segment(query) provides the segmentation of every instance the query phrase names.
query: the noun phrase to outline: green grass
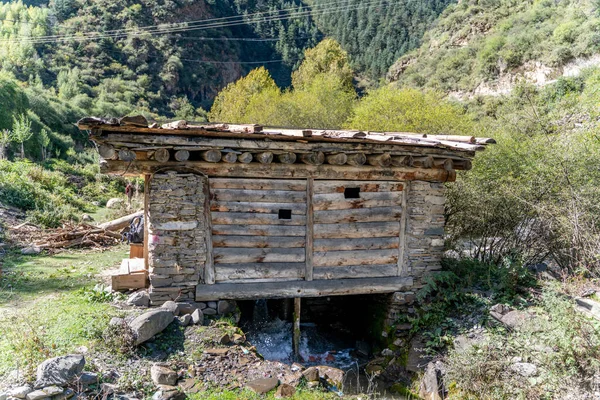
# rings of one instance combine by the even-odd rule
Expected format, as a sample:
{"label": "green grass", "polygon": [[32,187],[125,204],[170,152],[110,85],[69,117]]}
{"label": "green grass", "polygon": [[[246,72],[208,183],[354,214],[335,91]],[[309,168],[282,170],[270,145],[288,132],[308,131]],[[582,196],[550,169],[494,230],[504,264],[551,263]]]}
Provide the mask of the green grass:
{"label": "green grass", "polygon": [[98,282],[97,274],[102,270],[119,265],[120,261],[128,256],[126,245],[122,244],[102,252],[98,251],[82,250],[60,253],[55,255],[25,256],[15,252],[10,252],[5,255],[0,280],[0,307],[4,304],[32,300],[40,296],[76,290],[85,287],[92,286]]}
{"label": "green grass", "polygon": [[[274,399],[275,390],[266,395],[260,395],[248,390],[226,390],[220,389],[218,390],[203,391],[195,394],[188,395],[188,399],[193,400],[267,400]],[[339,396],[334,394],[315,390],[297,389],[296,394],[289,399],[296,400],[318,400],[339,399]]]}

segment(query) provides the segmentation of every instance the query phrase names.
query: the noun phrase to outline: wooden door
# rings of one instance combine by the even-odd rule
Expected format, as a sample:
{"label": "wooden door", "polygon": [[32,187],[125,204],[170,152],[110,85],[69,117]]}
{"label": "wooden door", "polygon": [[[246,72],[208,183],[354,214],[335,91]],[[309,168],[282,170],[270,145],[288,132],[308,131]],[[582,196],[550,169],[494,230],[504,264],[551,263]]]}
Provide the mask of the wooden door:
{"label": "wooden door", "polygon": [[403,241],[401,235],[404,226],[402,222],[403,212],[402,208],[404,184],[400,182],[362,181],[322,181],[314,180],[312,204],[314,225],[313,230],[313,279],[334,279],[395,276],[401,275]]}
{"label": "wooden door", "polygon": [[213,259],[215,274],[215,282],[266,282],[303,279],[305,275],[306,214],[307,184],[305,180],[249,179],[226,178],[209,178]]}

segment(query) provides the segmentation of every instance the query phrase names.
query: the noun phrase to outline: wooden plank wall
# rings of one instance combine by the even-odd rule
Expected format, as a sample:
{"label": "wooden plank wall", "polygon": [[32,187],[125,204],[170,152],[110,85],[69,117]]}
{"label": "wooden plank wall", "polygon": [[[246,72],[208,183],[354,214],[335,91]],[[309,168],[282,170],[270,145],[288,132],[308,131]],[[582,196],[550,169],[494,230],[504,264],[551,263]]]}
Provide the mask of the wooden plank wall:
{"label": "wooden plank wall", "polygon": [[[221,178],[211,178],[209,182],[210,188],[210,205],[212,228],[213,259],[215,270],[215,283],[224,282],[236,283],[287,280],[299,280],[305,278],[305,262],[307,194],[307,184],[305,180],[239,179]],[[282,209],[291,211],[291,219],[281,219],[279,213]]]}
{"label": "wooden plank wall", "polygon": [[[313,279],[333,279],[398,276],[398,263],[399,257],[401,221],[403,211],[402,206],[404,184],[399,182],[345,181],[314,181],[313,190],[314,230]],[[344,194],[347,188],[359,189],[358,198],[347,199]]]}

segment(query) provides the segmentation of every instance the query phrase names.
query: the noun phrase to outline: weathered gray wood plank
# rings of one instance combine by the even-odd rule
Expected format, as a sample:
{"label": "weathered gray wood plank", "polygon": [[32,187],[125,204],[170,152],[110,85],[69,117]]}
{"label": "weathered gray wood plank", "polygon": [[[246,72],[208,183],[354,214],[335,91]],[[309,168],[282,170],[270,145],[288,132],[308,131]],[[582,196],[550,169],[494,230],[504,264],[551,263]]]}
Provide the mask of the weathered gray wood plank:
{"label": "weathered gray wood plank", "polygon": [[399,236],[399,222],[373,222],[371,223],[358,223],[336,224],[315,224],[314,229],[314,239],[337,238],[363,238],[386,237]]}
{"label": "weathered gray wood plank", "polygon": [[[212,223],[216,225],[225,225],[229,224],[231,225],[242,224],[265,225],[306,225],[306,217],[303,215],[292,215],[290,219],[280,219],[278,214],[254,213],[230,212],[211,212],[212,218]],[[282,205],[281,209],[285,209],[285,205]]]}
{"label": "weathered gray wood plank", "polygon": [[315,268],[314,273],[314,279],[336,279],[378,277],[392,277],[396,276],[397,266],[396,264],[384,264],[382,265],[357,265],[349,266],[327,267],[323,267]]}
{"label": "weathered gray wood plank", "polygon": [[357,222],[383,222],[399,220],[402,214],[402,207],[399,206],[395,207],[381,207],[343,210],[332,210],[314,211],[314,222],[321,224],[331,224]]}
{"label": "weathered gray wood plank", "polygon": [[256,190],[263,190],[306,191],[306,180],[292,180],[270,179],[252,179],[230,178],[216,178],[211,180],[211,188],[216,189],[233,189]]}
{"label": "weathered gray wood plank", "polygon": [[213,247],[263,248],[294,248],[305,247],[306,239],[298,236],[245,236],[237,235],[233,236],[213,235],[212,239]]}
{"label": "weathered gray wood plank", "polygon": [[353,181],[328,181],[316,180],[314,184],[314,194],[340,193],[344,193],[346,188],[360,188],[360,192],[379,192],[402,191],[404,186],[404,184],[400,182],[375,182]]}
{"label": "weathered gray wood plank", "polygon": [[346,239],[348,238],[340,239],[315,239],[313,247],[314,251],[320,252],[331,251],[369,250],[392,249],[397,249],[399,245],[399,241],[398,237],[385,237],[381,238],[368,238]]}
{"label": "weathered gray wood plank", "polygon": [[266,213],[277,214],[281,208],[292,210],[292,214],[301,215],[306,215],[306,205],[302,203],[278,203],[256,202],[257,203],[249,202],[237,202],[233,201],[229,202],[216,200],[211,202],[211,211],[214,211],[240,213],[248,212],[255,213]]}
{"label": "weathered gray wood plank", "polygon": [[304,277],[304,263],[240,263],[238,264],[232,264],[218,265],[216,268],[216,282],[232,280],[267,279],[300,279]]}
{"label": "weathered gray wood plank", "polygon": [[330,280],[297,281],[287,282],[243,283],[223,283],[212,285],[196,285],[196,301],[209,301],[220,299],[244,300],[270,298],[318,297],[340,295],[372,294],[389,293],[406,290],[413,286],[413,277],[384,277],[380,278],[365,278]]}
{"label": "weathered gray wood plank", "polygon": [[287,191],[265,190],[252,190],[230,189],[211,189],[212,199],[215,201],[228,201],[251,202],[271,202],[290,203],[305,202],[306,198],[306,194],[305,191]]}
{"label": "weathered gray wood plank", "polygon": [[313,258],[313,262],[315,270],[321,267],[350,266],[351,265],[372,265],[397,263],[398,257],[398,249],[384,249],[382,250],[364,250],[340,251],[314,252]]}
{"label": "weathered gray wood plank", "polygon": [[305,249],[301,248],[261,248],[257,249],[243,248],[213,248],[213,254],[214,262],[217,266],[221,264],[252,263],[281,263],[285,262],[296,263],[305,261]]}
{"label": "weathered gray wood plank", "polygon": [[306,234],[306,230],[304,226],[286,226],[264,225],[213,225],[212,229],[213,235],[239,235],[246,236],[250,235],[263,236],[299,236],[304,237]]}

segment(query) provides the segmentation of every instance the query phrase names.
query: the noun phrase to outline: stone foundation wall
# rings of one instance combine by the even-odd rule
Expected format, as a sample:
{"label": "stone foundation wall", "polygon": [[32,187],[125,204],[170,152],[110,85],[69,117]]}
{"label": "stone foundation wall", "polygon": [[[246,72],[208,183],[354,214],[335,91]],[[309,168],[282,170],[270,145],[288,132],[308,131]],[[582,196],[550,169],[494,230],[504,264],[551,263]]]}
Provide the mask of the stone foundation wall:
{"label": "stone foundation wall", "polygon": [[204,216],[205,199],[204,190],[206,178],[201,175],[186,173],[171,172],[153,174],[150,183],[148,217],[148,252],[150,285],[149,294],[153,305],[159,305],[168,300],[194,300],[196,286],[202,279],[207,256],[205,239],[206,227]]}
{"label": "stone foundation wall", "polygon": [[407,217],[406,246],[404,255],[407,268],[407,274],[414,277],[414,287],[422,287],[422,278],[428,272],[441,269],[440,261],[444,251],[444,221],[445,187],[443,183],[435,183],[419,181],[412,181],[410,185],[407,201]]}

